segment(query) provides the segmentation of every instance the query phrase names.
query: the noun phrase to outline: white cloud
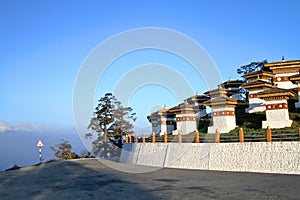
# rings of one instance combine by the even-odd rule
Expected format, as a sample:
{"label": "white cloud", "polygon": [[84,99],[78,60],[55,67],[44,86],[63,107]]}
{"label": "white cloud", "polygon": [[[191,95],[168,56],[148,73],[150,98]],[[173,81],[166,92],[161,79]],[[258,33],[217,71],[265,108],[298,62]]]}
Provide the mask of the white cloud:
{"label": "white cloud", "polygon": [[11,131],[12,132],[29,132],[40,131],[40,126],[36,124],[17,123],[1,123],[0,121],[0,133]]}
{"label": "white cloud", "polygon": [[6,128],[4,124],[0,123],[0,132],[5,132]]}

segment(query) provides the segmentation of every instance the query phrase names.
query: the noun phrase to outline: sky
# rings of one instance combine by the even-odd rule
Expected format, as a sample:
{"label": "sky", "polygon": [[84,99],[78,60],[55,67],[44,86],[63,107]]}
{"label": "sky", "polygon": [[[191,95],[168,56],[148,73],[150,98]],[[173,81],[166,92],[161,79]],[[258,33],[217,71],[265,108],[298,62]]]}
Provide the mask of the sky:
{"label": "sky", "polygon": [[[299,0],[277,1],[266,0],[224,1],[203,1],[199,0],[173,1],[115,1],[93,0],[87,1],[75,0],[27,1],[1,0],[0,5],[0,87],[1,94],[0,103],[0,135],[9,132],[47,132],[47,134],[76,134],[73,112],[73,95],[76,79],[84,63],[94,50],[110,38],[127,31],[149,27],[154,27],[171,30],[184,35],[196,42],[204,49],[216,66],[223,81],[227,80],[231,77],[235,79],[241,78],[235,71],[239,66],[266,59],[270,62],[281,60],[282,55],[287,60],[295,60],[300,58],[300,30],[299,26],[300,18],[300,4]],[[189,62],[171,52],[163,51],[156,49],[143,49],[136,51],[130,52],[115,59],[98,80],[94,96],[94,103],[107,92],[114,92],[121,80],[140,66],[153,64],[160,65],[167,71],[176,73],[190,85],[192,95],[197,92],[202,93],[208,90],[203,77],[196,72]],[[141,127],[150,126],[145,117],[152,111],[166,105],[170,107],[177,105],[180,101],[169,87],[158,82],[154,82],[141,85],[130,92],[128,102],[123,103],[132,107],[137,114],[138,118],[137,125]],[[148,73],[140,74],[139,78],[147,78]],[[116,48],[123,48],[120,43]],[[177,46],[184,48],[184,43]],[[126,89],[126,84],[121,86]]]}

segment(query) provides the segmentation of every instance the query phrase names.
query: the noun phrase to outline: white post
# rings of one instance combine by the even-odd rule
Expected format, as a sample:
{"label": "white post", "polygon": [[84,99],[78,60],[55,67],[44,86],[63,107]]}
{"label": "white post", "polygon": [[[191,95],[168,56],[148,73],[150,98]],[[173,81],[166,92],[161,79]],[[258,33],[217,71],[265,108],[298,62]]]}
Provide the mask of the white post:
{"label": "white post", "polygon": [[41,163],[42,161],[42,148],[44,145],[42,141],[40,139],[36,145],[39,149],[39,157]]}
{"label": "white post", "polygon": [[39,154],[40,162],[42,162],[42,147],[39,147]]}

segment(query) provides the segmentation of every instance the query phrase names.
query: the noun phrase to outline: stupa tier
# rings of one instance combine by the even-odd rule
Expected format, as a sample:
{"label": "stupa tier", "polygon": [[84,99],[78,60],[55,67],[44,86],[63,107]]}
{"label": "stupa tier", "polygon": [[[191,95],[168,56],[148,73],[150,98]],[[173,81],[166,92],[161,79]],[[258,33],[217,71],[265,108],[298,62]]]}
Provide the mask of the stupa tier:
{"label": "stupa tier", "polygon": [[292,120],[289,119],[288,102],[286,101],[291,98],[296,96],[296,95],[293,91],[284,89],[277,88],[273,88],[256,94],[258,98],[265,100],[266,114],[266,121],[262,121],[262,128],[268,128],[266,127],[277,128],[281,128],[290,127],[292,124]]}
{"label": "stupa tier", "polygon": [[212,120],[213,124],[212,125],[208,127],[208,129],[207,133],[214,133],[218,130],[221,133],[226,133],[235,128],[236,127],[235,108],[237,104],[237,99],[228,97],[227,91],[228,92],[229,90],[221,87],[217,88],[219,89],[211,90],[205,93],[206,95],[210,95],[211,99],[205,102],[204,103],[205,106],[210,106],[212,109]]}

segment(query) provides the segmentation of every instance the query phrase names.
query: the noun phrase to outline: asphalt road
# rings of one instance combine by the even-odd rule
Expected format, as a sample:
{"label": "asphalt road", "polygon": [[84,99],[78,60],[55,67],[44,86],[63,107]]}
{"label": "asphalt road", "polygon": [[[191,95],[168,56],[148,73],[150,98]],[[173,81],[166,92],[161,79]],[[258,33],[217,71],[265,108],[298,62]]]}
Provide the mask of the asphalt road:
{"label": "asphalt road", "polygon": [[54,162],[37,166],[27,167],[12,171],[0,172],[0,199],[49,199],[53,200],[66,199],[99,199],[103,200],[110,199],[215,199],[300,199],[300,176],[294,175],[248,173],[219,172],[215,171],[186,170],[178,169],[160,169],[134,166],[121,164],[121,166],[136,172],[146,170],[153,171],[146,173],[126,173],[108,167],[104,164],[100,163],[97,159],[85,159],[83,160]]}

